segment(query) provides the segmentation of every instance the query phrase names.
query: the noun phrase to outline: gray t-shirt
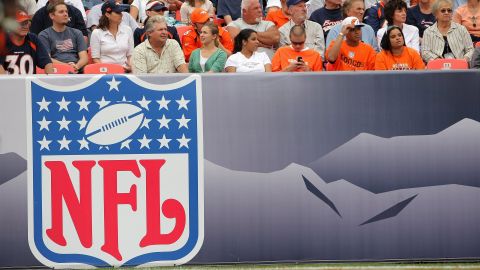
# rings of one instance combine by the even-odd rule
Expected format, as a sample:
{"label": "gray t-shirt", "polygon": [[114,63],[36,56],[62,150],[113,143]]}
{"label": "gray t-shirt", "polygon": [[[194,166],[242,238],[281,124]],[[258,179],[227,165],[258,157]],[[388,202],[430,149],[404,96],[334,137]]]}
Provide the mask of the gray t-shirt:
{"label": "gray t-shirt", "polygon": [[[266,31],[271,27],[276,25],[272,22],[263,20],[256,24],[248,24],[244,22],[242,18],[240,18],[236,20],[227,25],[230,27],[235,27],[241,30],[246,29],[251,29],[256,31],[257,32],[264,32]],[[260,52],[266,52],[270,59],[272,59],[274,52],[274,51],[273,47],[269,48],[259,47],[258,50]]]}
{"label": "gray t-shirt", "polygon": [[50,27],[40,32],[39,37],[42,42],[45,46],[50,54],[51,58],[52,58],[65,63],[72,62],[76,63],[79,59],[78,53],[82,51],[86,51],[87,47],[82,33],[81,31],[73,28],[67,27],[65,31],[61,32],[57,32]]}

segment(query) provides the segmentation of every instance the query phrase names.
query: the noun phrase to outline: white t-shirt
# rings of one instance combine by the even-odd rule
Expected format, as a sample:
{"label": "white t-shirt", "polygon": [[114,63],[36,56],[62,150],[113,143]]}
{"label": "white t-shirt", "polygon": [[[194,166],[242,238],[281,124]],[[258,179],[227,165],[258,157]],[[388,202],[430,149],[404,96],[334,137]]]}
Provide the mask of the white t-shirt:
{"label": "white t-shirt", "polygon": [[[65,0],[64,2],[75,7],[80,10],[80,11],[85,22],[87,21],[87,18],[84,6],[82,1],[80,0]],[[48,1],[49,0],[38,0],[36,8],[37,11],[41,8],[45,6]]]}
{"label": "white t-shirt", "polygon": [[101,29],[96,29],[92,32],[90,44],[91,48],[91,52],[92,58],[99,58],[102,63],[113,63],[121,65],[125,65],[128,57],[132,55],[134,46],[132,30],[127,26],[121,24],[117,33],[116,38],[107,30],[105,31]]}
{"label": "white t-shirt", "polygon": [[143,23],[147,17],[146,10],[146,2],[148,1],[142,0],[133,0],[133,3],[132,1],[131,6],[135,6],[138,10],[138,14],[137,21]]}
{"label": "white t-shirt", "polygon": [[235,67],[237,72],[265,72],[265,64],[272,64],[269,58],[265,52],[254,52],[250,58],[246,58],[241,52],[237,52],[229,57],[226,62],[225,67]]}

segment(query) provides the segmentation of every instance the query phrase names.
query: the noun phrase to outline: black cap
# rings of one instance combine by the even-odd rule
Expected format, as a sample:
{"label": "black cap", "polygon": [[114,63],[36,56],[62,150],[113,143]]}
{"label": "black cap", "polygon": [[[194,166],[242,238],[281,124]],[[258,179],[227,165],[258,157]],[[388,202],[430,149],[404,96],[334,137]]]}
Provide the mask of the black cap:
{"label": "black cap", "polygon": [[101,8],[102,14],[114,12],[119,13],[120,13],[126,10],[124,6],[119,4],[113,0],[107,0],[102,6]]}

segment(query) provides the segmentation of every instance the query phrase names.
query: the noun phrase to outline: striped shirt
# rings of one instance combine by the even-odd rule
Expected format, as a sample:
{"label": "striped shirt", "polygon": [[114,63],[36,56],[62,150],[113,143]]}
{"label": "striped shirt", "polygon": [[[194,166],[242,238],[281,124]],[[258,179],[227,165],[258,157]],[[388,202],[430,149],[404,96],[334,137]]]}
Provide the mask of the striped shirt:
{"label": "striped shirt", "polygon": [[[470,35],[465,27],[455,22],[451,22],[451,26],[447,34],[447,38],[448,44],[452,53],[456,59],[463,59],[470,60],[474,50],[473,44]],[[445,42],[443,36],[439,31],[436,23],[425,30],[422,42],[422,57],[425,62],[442,57],[445,45]]]}

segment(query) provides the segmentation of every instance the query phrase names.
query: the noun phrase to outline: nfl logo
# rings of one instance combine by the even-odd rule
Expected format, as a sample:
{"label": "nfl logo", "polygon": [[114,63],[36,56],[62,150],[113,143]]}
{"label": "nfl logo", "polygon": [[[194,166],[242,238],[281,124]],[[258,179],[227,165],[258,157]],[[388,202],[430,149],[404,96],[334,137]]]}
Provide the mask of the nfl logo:
{"label": "nfl logo", "polygon": [[201,81],[199,76],[194,75],[176,83],[165,85],[150,84],[132,76],[106,75],[95,77],[81,84],[67,87],[50,85],[37,79],[28,80],[27,97],[29,177],[29,246],[38,260],[49,267],[56,268],[155,265],[170,265],[186,263],[196,255],[203,242],[204,205],[203,192],[203,143]]}

